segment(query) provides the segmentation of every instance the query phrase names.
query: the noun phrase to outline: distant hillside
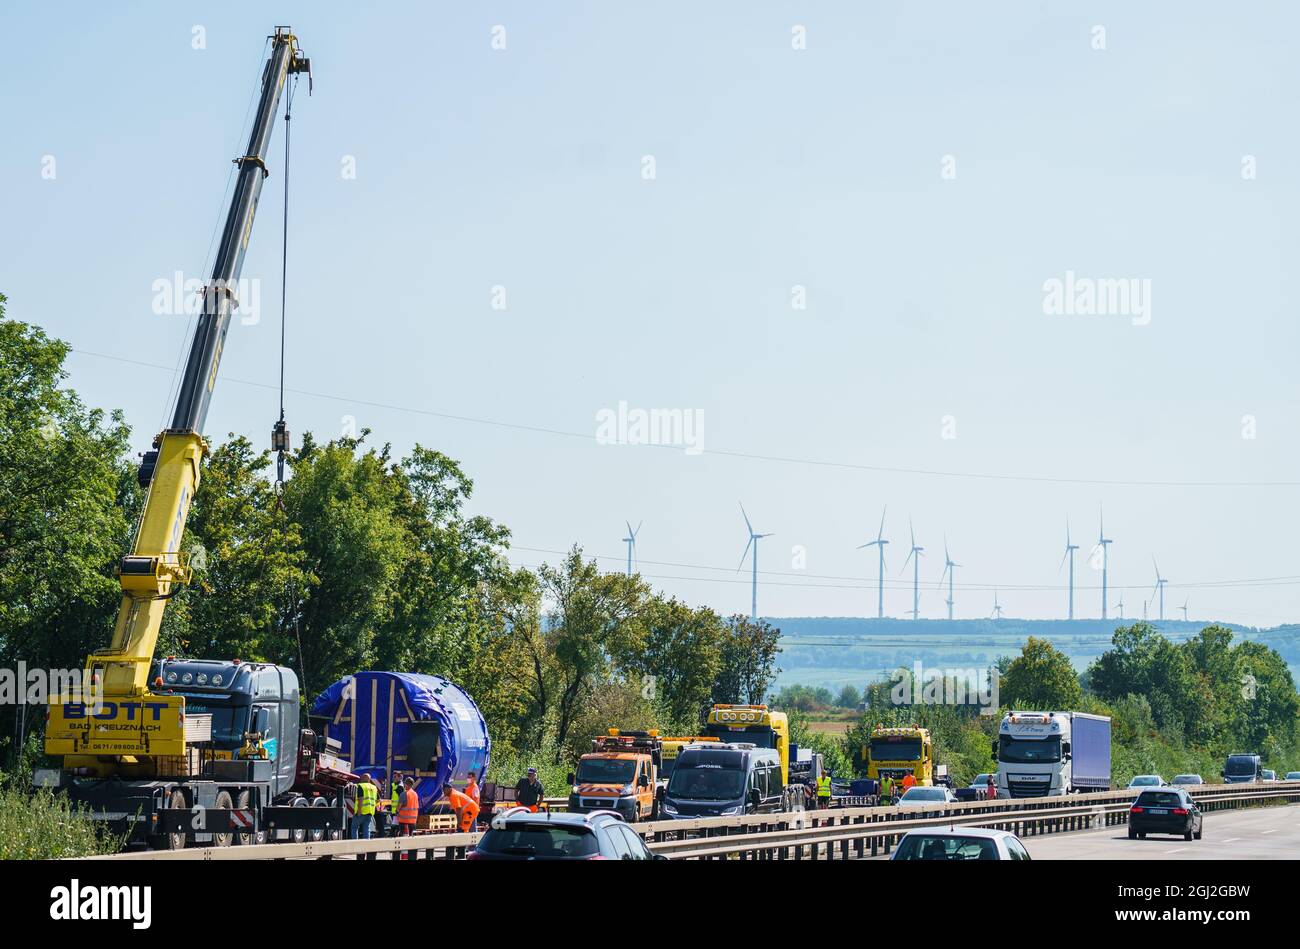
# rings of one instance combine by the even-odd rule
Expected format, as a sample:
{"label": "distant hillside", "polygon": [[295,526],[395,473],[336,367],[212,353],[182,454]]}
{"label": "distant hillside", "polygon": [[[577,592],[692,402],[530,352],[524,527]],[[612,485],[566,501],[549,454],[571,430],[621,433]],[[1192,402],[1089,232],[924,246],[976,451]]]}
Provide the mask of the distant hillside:
{"label": "distant hillside", "polygon": [[[834,687],[874,680],[884,672],[919,661],[925,665],[958,668],[991,666],[1000,656],[1016,654],[1029,635],[1047,639],[1069,656],[1079,672],[1109,647],[1115,628],[1134,622],[1130,619],[1029,620],[1017,618],[956,620],[838,617],[789,617],[768,619],[783,632],[778,685],[803,684]],[[1300,626],[1292,625],[1263,629],[1231,623],[1218,623],[1233,630],[1236,637],[1260,641],[1279,651],[1300,680]],[[1167,621],[1154,623],[1169,639],[1182,640],[1192,637],[1213,621]]]}

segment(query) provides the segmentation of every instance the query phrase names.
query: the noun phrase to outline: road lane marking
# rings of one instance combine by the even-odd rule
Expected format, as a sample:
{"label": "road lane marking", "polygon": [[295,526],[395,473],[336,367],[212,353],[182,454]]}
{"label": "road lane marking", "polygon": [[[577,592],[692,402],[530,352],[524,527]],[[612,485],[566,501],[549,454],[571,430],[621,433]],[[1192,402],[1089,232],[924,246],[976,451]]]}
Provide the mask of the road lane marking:
{"label": "road lane marking", "polygon": [[1235,842],[1243,839],[1238,837],[1229,838],[1225,839],[1221,842],[1226,844],[1227,843]]}
{"label": "road lane marking", "polygon": [[1263,834],[1270,834],[1276,831],[1274,830],[1276,829],[1267,829],[1269,830],[1264,830],[1260,832]]}
{"label": "road lane marking", "polygon": [[1187,848],[1179,848],[1171,850],[1163,852],[1166,854],[1175,854],[1180,852],[1184,852]]}

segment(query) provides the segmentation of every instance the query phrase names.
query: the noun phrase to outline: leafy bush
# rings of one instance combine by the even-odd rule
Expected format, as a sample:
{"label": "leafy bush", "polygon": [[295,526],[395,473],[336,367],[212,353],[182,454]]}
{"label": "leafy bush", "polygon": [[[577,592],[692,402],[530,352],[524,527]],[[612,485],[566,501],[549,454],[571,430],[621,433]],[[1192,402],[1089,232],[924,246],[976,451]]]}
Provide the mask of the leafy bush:
{"label": "leafy bush", "polygon": [[11,785],[0,788],[0,860],[21,859],[52,859],[87,856],[118,852],[125,840],[111,834],[100,824],[90,821],[79,815],[66,799],[44,790],[32,794]]}

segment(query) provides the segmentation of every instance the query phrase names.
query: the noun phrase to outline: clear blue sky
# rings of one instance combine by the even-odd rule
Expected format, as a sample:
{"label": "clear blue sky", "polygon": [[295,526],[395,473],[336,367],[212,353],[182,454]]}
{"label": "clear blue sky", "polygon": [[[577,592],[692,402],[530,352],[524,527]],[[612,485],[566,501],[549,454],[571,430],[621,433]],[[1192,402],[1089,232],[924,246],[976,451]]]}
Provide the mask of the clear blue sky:
{"label": "clear blue sky", "polygon": [[[996,584],[1007,615],[1059,617],[1066,603],[1059,563],[1067,514],[1077,534],[1079,614],[1099,613],[1086,556],[1104,502],[1113,573],[1131,617],[1153,584],[1152,554],[1169,580],[1167,615],[1189,597],[1191,617],[1268,625],[1300,618],[1300,583],[1206,587],[1207,582],[1297,576],[1297,486],[1178,487],[945,477],[737,457],[727,452],[880,467],[1096,481],[1300,481],[1296,385],[1300,62],[1293,53],[1300,13],[1286,4],[952,3],[369,4],[316,3],[91,5],[55,16],[47,5],[7,3],[0,15],[0,284],[11,313],[70,342],[70,382],[90,404],[124,409],[142,448],[167,416],[171,372],[88,355],[93,352],[172,367],[186,348],[185,319],[153,314],[153,282],[176,271],[201,276],[271,25],[291,23],[315,65],[315,96],[298,91],[293,146],[288,385],[322,395],[289,395],[291,429],[335,436],[348,415],[402,452],[418,441],[459,459],[476,482],[474,508],[512,527],[516,562],[532,565],[575,542],[619,567],[625,519],[645,522],[637,549],[656,586],[727,612],[749,610],[748,574],[734,571],[746,539],[738,500],[764,532],[759,610],[768,615],[874,614],[875,553],[858,550],[889,505],[889,614],[910,608],[910,573],[901,577],[909,513],[924,546],[922,615],[940,616],[943,533],[959,563],[956,615],[987,616]],[[262,279],[262,322],[232,328],[208,434],[245,433],[261,446],[276,415],[276,381],[282,132],[279,128],[245,275]],[[1043,313],[1043,282],[1068,272],[1151,281],[1151,321]],[[705,453],[596,443],[595,413],[618,404],[702,411]],[[456,421],[371,403],[577,433],[578,437]],[[791,308],[791,286],[807,286],[807,310]],[[491,308],[492,286],[506,287],[508,310]],[[806,26],[807,49],[791,49],[793,26]],[[1257,438],[1242,439],[1242,416],[1256,416]],[[655,156],[657,179],[642,180],[644,155]],[[956,156],[956,179],[940,176],[944,155]],[[943,416],[955,416],[957,438],[941,438]],[[491,49],[496,24],[506,27],[506,50]],[[1257,178],[1242,179],[1245,155],[1256,156]],[[206,49],[192,49],[193,26],[205,27]]]}

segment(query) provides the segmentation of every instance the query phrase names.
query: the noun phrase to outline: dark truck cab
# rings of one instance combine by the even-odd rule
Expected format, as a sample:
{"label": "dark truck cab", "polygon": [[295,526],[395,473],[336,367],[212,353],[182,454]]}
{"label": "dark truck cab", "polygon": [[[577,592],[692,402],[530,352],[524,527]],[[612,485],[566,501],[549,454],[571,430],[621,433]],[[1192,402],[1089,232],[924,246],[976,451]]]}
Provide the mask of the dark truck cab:
{"label": "dark truck cab", "polygon": [[184,696],[187,739],[186,755],[157,758],[157,774],[145,779],[102,778],[56,770],[36,772],[36,784],[57,789],[127,839],[128,846],[178,850],[189,843],[223,846],[285,839],[295,841],[339,836],[346,824],[344,794],[353,777],[346,762],[339,760],[315,733],[299,728],[300,700],[298,680],[293,670],[267,663],[213,660],[180,660],[167,658],[154,664],[154,692]]}

